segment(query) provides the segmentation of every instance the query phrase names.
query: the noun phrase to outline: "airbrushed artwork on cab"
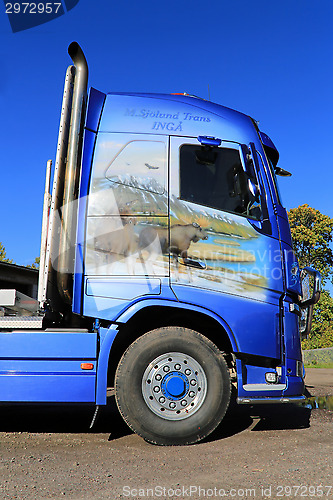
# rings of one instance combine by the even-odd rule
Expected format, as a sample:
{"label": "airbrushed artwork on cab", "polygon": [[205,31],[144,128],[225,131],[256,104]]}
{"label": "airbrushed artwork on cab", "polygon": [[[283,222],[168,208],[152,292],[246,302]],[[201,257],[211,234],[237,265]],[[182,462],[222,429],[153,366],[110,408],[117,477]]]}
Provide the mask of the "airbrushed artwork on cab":
{"label": "airbrushed artwork on cab", "polygon": [[97,276],[129,276],[170,277],[173,284],[187,284],[203,288],[221,290],[246,296],[263,297],[266,289],[272,285],[270,275],[264,266],[267,261],[266,239],[256,231],[244,217],[216,210],[182,200],[174,194],[168,195],[167,160],[167,138],[150,136],[149,141],[120,134],[107,134],[98,142],[93,171],[88,206],[88,216],[86,240],[85,274]]}

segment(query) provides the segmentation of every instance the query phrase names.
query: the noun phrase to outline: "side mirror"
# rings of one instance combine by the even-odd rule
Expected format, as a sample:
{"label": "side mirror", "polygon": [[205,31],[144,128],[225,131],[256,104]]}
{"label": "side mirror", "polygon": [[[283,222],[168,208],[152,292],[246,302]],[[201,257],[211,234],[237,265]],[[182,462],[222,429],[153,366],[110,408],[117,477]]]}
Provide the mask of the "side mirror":
{"label": "side mirror", "polygon": [[303,309],[309,306],[317,303],[320,297],[321,287],[321,277],[320,272],[310,267],[306,267],[301,270],[300,278],[301,276],[302,292],[302,297],[300,301],[300,307]]}
{"label": "side mirror", "polygon": [[251,142],[249,146],[242,147],[243,153],[245,160],[245,168],[248,178],[249,188],[254,197],[256,202],[260,202],[260,189],[255,168],[255,157],[254,159],[255,151],[255,145]]}
{"label": "side mirror", "polygon": [[292,176],[292,173],[288,172],[290,171],[285,170],[280,167],[276,166],[277,167],[274,167],[276,175],[284,177],[288,177]]}
{"label": "side mirror", "polygon": [[313,309],[314,304],[317,303],[320,297],[321,285],[321,276],[319,272],[309,267],[304,267],[301,271],[302,296],[300,299],[300,309],[299,326],[300,332],[302,339],[307,338],[309,334],[311,329]]}
{"label": "side mirror", "polygon": [[249,178],[248,181],[249,188],[254,197],[255,200],[258,204],[260,201],[260,190],[258,185],[256,184]]}

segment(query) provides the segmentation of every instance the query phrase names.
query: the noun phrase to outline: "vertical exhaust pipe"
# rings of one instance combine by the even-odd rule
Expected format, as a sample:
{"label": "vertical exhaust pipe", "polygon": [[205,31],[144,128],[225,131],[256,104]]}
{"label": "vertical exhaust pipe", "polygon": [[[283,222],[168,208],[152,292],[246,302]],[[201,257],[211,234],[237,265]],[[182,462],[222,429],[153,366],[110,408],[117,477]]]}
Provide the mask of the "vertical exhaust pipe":
{"label": "vertical exhaust pipe", "polygon": [[59,256],[57,266],[57,286],[61,297],[67,304],[71,304],[72,300],[72,289],[73,285],[72,278],[74,271],[75,247],[76,238],[77,206],[76,202],[78,195],[83,137],[84,123],[87,99],[88,69],[87,63],[85,57],[81,48],[77,42],[73,42],[69,45],[68,52],[74,64],[74,85],[71,110],[71,117],[68,141],[66,169],[65,167],[64,180],[63,201],[61,209],[61,223],[59,249]]}
{"label": "vertical exhaust pipe", "polygon": [[40,304],[40,307],[43,307],[46,297],[45,292],[47,284],[46,260],[47,246],[47,238],[48,232],[49,220],[51,201],[50,186],[51,178],[52,160],[48,160],[47,164],[44,197],[43,209],[41,238],[40,257],[39,273],[38,284],[38,300]]}
{"label": "vertical exhaust pipe", "polygon": [[60,209],[63,203],[64,184],[71,118],[73,93],[75,73],[74,66],[70,65],[67,69],[65,78],[58,137],[52,192],[49,215],[44,264],[44,270],[40,264],[40,275],[43,274],[45,278],[43,285],[42,289],[39,288],[39,294],[41,306],[49,305],[57,310],[63,310],[63,300],[58,291],[57,280],[57,262],[59,255],[60,219]]}

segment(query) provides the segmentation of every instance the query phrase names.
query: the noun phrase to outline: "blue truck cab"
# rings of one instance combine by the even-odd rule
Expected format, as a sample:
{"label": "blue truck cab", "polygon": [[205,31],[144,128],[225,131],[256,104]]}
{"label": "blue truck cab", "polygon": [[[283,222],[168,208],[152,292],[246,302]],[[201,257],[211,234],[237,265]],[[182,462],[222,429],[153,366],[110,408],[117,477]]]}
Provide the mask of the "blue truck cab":
{"label": "blue truck cab", "polygon": [[[74,42],[68,50],[75,64],[67,69],[55,169],[52,198],[45,196],[38,304],[18,308],[16,292],[3,291],[5,316],[0,319],[0,400],[4,402],[87,403],[105,406],[107,386],[114,386],[119,411],[130,427],[149,442],[160,444],[185,444],[197,442],[215,429],[225,415],[234,385],[238,404],[297,402],[303,400],[304,384],[300,335],[309,332],[313,305],[320,297],[320,275],[313,269],[300,270],[294,254],[287,214],[281,203],[276,176],[289,174],[278,166],[279,155],[273,143],[252,118],[242,113],[187,94],[104,93],[93,88],[86,97],[88,69],[81,48]],[[310,286],[306,297],[302,285],[306,280]]]}

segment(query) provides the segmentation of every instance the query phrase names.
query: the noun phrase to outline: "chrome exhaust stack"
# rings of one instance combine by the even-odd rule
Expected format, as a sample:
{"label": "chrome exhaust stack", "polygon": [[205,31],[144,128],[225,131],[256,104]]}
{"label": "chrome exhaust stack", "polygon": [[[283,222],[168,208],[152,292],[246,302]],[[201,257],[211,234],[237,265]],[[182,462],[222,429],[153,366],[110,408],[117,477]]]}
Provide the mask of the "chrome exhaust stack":
{"label": "chrome exhaust stack", "polygon": [[74,271],[77,215],[77,201],[79,187],[80,169],[82,151],[83,133],[87,99],[88,67],[84,54],[78,43],[72,42],[68,48],[68,52],[74,64],[67,68],[63,97],[59,131],[49,220],[44,273],[48,278],[40,296],[41,304],[49,301],[56,310],[63,310],[61,303],[72,304],[72,278]]}
{"label": "chrome exhaust stack", "polygon": [[72,42],[68,48],[68,52],[73,61],[75,70],[74,85],[72,104],[71,121],[69,135],[67,155],[67,161],[64,182],[63,202],[61,212],[61,225],[57,279],[58,290],[62,298],[66,303],[71,304],[72,300],[72,277],[74,270],[77,212],[77,203],[74,203],[78,196],[83,137],[84,121],[86,109],[87,98],[88,68],[86,60],[82,50],[77,42]]}

